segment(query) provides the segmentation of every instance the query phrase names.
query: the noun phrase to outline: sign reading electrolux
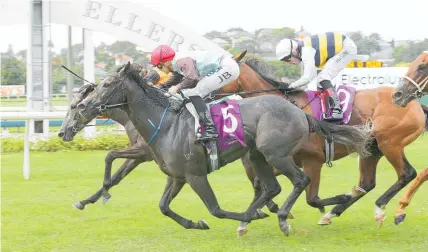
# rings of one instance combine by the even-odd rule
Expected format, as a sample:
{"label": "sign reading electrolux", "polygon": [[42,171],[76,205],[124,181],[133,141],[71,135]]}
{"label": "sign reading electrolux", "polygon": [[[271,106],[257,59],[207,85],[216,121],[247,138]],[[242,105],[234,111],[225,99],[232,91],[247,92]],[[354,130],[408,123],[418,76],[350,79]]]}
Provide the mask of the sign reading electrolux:
{"label": "sign reading electrolux", "polygon": [[142,5],[124,1],[120,2],[109,1],[108,3],[102,1],[90,0],[76,0],[72,1],[51,1],[53,11],[51,18],[52,22],[83,27],[90,30],[104,32],[113,35],[119,40],[126,40],[141,46],[150,51],[160,44],[168,44],[176,50],[198,50],[202,49],[219,52],[231,56],[228,52],[203,36],[187,29],[170,18],[161,15],[147,8]]}
{"label": "sign reading electrolux", "polygon": [[338,85],[350,85],[355,87],[358,89],[372,88],[382,86],[395,86],[399,84],[402,78],[406,73],[408,69],[407,67],[385,67],[383,68],[347,68],[342,71],[337,77],[333,79],[333,83],[337,86]]}

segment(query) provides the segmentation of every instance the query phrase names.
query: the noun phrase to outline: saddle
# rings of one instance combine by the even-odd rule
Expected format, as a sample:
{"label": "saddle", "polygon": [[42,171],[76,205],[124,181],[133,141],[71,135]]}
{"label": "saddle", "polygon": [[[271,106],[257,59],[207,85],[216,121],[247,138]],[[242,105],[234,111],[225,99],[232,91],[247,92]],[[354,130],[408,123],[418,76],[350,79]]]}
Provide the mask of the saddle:
{"label": "saddle", "polygon": [[[217,100],[214,100],[206,104],[209,112],[208,119],[212,121],[216,128],[219,135],[218,140],[212,140],[203,144],[203,145],[206,150],[209,157],[207,161],[208,167],[208,173],[219,169],[220,166],[219,151],[223,151],[237,144],[239,144],[245,147],[246,145],[244,137],[244,130],[239,107],[236,101],[242,99],[240,96],[232,95],[231,96],[227,96]],[[188,110],[195,119],[195,134],[204,134],[205,126],[200,122],[198,114],[192,102],[182,94],[177,95],[171,95],[170,100],[178,102]]]}

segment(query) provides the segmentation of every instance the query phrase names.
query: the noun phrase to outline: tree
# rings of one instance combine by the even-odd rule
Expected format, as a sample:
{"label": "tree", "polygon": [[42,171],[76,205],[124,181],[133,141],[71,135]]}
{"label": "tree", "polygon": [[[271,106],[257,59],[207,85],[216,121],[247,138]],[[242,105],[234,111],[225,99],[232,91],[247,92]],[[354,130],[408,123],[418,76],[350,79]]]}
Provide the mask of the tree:
{"label": "tree", "polygon": [[356,44],[358,48],[358,54],[365,54],[370,55],[370,54],[378,51],[381,49],[380,46],[379,41],[381,40],[381,36],[377,33],[373,33],[366,37],[359,31],[358,31],[351,34],[350,37]]}
{"label": "tree", "polygon": [[9,57],[10,51],[9,51],[0,56],[2,58],[1,63],[1,84],[4,85],[24,85],[26,82],[26,67],[25,63],[19,60],[15,57],[13,55]]}
{"label": "tree", "polygon": [[269,65],[272,69],[272,73],[275,77],[275,78],[279,79],[283,77],[300,77],[301,73],[300,72],[300,67],[297,65],[290,64],[280,61],[269,61],[268,63]]}
{"label": "tree", "polygon": [[235,44],[235,49],[239,50],[237,51],[242,51],[246,50],[250,53],[256,53],[257,49],[258,51],[259,44],[258,42],[252,39],[246,39],[241,41],[240,41]]}
{"label": "tree", "polygon": [[394,56],[396,64],[399,63],[408,63],[412,62],[424,51],[428,49],[428,39],[418,42],[410,41],[405,45],[401,45],[394,48],[393,56]]}
{"label": "tree", "polygon": [[223,36],[223,33],[218,31],[212,30],[214,31],[211,31],[205,34],[204,36],[209,39],[212,39],[217,38]]}

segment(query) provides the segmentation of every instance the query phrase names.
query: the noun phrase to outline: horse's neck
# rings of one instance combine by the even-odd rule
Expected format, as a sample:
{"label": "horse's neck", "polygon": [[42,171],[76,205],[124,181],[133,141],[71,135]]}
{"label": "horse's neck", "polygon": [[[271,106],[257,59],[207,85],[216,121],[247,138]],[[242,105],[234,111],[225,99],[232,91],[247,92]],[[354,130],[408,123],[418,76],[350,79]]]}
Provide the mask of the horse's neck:
{"label": "horse's neck", "polygon": [[165,106],[160,104],[152,98],[148,96],[143,92],[139,91],[128,93],[127,98],[130,102],[127,106],[126,110],[130,119],[142,137],[147,141],[148,141],[152,138],[156,131],[158,127],[162,128],[164,130],[155,138],[157,139],[165,135],[166,132],[164,131],[166,127],[173,127],[179,120],[180,115],[175,114],[168,109],[169,106]]}
{"label": "horse's neck", "polygon": [[118,108],[115,108],[111,110],[109,117],[113,120],[117,122],[123,126],[125,126],[130,120],[130,119],[126,112]]}

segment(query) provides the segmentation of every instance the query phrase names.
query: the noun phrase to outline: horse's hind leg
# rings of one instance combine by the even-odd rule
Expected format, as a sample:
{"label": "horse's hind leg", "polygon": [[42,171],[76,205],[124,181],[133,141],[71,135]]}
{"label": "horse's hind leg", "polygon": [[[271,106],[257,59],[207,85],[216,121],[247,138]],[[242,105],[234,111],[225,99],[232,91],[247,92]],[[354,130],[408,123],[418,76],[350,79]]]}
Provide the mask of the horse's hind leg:
{"label": "horse's hind leg", "polygon": [[[256,176],[253,169],[253,164],[251,160],[250,159],[250,152],[247,152],[241,159],[242,162],[244,166],[248,179],[249,179],[253,186],[254,192],[254,197],[251,203],[250,202],[250,206],[254,204],[262,195],[262,189],[260,181]],[[238,225],[237,233],[238,237],[245,235],[248,232],[247,227],[248,223],[246,222],[240,222],[239,227]],[[272,200],[268,200],[267,204],[266,204],[270,212],[276,213],[278,210],[278,205],[273,202]],[[269,165],[266,163],[262,164],[265,165]]]}
{"label": "horse's hind leg", "polygon": [[[242,162],[248,179],[249,179],[253,187],[255,195],[253,201],[254,203],[257,198],[261,196],[261,192],[260,181],[256,176],[254,172],[252,164],[250,160],[250,152],[247,152],[241,159]],[[273,213],[277,213],[278,209],[279,209],[277,204],[272,201],[274,200],[269,200],[267,204],[266,205],[269,211]],[[277,171],[274,172],[276,176],[281,174]]]}
{"label": "horse's hind leg", "polygon": [[287,222],[287,217],[293,206],[300,195],[310,182],[310,178],[295,164],[291,156],[281,157],[271,156],[268,158],[268,162],[276,167],[283,174],[288,177],[293,185],[293,190],[283,205],[278,211],[279,225],[282,232],[288,237],[290,230],[290,226]]}
{"label": "horse's hind leg", "polygon": [[350,197],[350,196],[346,194],[338,195],[334,197],[322,199],[319,198],[319,194],[320,180],[321,171],[324,161],[315,157],[311,156],[302,160],[303,164],[303,170],[306,175],[308,175],[311,180],[310,184],[306,187],[306,198],[307,204],[314,208],[318,208],[321,213],[325,213],[325,206],[338,204],[346,202]]}
{"label": "horse's hind leg", "polygon": [[[189,173],[185,175],[187,181],[192,188],[198,195],[206,206],[212,215],[218,218],[223,218],[236,220],[240,221],[249,222],[252,220],[260,219],[268,217],[268,215],[260,210],[251,208],[251,210],[243,213],[231,212],[221,209],[214,193],[207,179],[207,175],[194,175]],[[270,169],[270,173],[272,174],[273,180],[277,181],[273,174],[272,169]],[[262,208],[266,202],[262,203],[259,208]],[[260,174],[256,173],[257,177]],[[260,197],[258,201],[263,197]]]}
{"label": "horse's hind leg", "polygon": [[339,216],[347,209],[353,204],[373,189],[375,188],[376,182],[376,168],[379,161],[381,157],[381,153],[378,153],[363,159],[359,159],[359,163],[360,177],[359,187],[363,189],[366,193],[359,194],[351,198],[346,202],[342,204],[337,205],[330,211],[324,215],[318,223],[320,225],[327,225],[331,224],[332,218]]}
{"label": "horse's hind leg", "polygon": [[408,206],[412,198],[416,192],[423,183],[428,180],[428,168],[425,168],[424,170],[420,172],[414,180],[410,183],[409,187],[405,192],[399,201],[399,205],[396,211],[395,222],[396,226],[397,225],[401,224],[404,220],[406,216],[404,209]]}

